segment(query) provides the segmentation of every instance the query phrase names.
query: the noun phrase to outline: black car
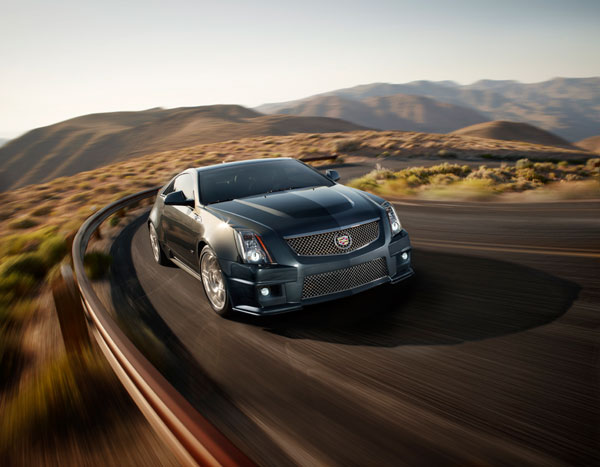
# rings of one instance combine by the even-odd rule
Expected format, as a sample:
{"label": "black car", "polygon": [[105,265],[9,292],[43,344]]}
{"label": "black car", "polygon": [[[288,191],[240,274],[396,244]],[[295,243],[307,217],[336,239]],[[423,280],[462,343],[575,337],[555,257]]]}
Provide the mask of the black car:
{"label": "black car", "polygon": [[385,283],[394,283],[412,276],[409,236],[403,228],[392,205],[380,197],[336,183],[339,178],[337,172],[328,169],[325,175],[295,159],[277,158],[235,162],[184,170],[160,190],[149,216],[148,225],[153,254],[159,265],[171,261],[202,281],[208,299],[213,309],[221,315],[236,311],[258,315],[293,311],[307,305],[351,295]]}

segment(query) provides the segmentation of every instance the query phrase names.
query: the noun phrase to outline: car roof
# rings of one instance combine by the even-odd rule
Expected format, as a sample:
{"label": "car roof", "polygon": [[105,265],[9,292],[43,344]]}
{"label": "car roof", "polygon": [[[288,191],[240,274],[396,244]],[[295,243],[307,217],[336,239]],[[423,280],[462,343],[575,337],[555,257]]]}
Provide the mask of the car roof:
{"label": "car roof", "polygon": [[276,158],[266,158],[254,159],[239,161],[229,162],[196,168],[195,170],[199,172],[208,171],[225,167],[237,166],[253,164],[267,162],[274,162],[284,160],[298,160],[293,158],[287,157],[280,157]]}

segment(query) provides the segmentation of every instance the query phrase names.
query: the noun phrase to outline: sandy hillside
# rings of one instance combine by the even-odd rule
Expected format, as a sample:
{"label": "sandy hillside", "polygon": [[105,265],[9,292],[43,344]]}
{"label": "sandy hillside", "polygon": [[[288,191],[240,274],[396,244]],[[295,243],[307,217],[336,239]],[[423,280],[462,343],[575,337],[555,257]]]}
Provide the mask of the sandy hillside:
{"label": "sandy hillside", "polygon": [[548,146],[552,146],[573,149],[577,149],[567,141],[551,133],[526,123],[506,121],[493,121],[473,125],[451,132],[456,135],[470,136],[507,141],[517,141],[526,142]]}
{"label": "sandy hillside", "polygon": [[360,130],[360,126],[337,119],[275,115],[264,115],[243,107],[234,105],[221,105],[170,109],[153,109],[137,112],[120,112],[86,115],[31,131],[0,148],[0,192],[26,185],[45,182],[61,176],[70,175],[147,153],[187,147],[199,144],[264,135],[285,135],[295,133],[307,133]]}
{"label": "sandy hillside", "polygon": [[574,145],[585,150],[596,153],[596,154],[600,154],[600,135],[596,136],[593,136],[577,142]]}

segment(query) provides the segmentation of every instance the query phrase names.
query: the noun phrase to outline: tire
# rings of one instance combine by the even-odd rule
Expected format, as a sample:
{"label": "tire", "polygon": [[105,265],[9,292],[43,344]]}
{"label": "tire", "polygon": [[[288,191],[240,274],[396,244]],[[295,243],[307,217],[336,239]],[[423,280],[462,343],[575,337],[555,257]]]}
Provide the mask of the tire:
{"label": "tire", "polygon": [[149,222],[149,230],[150,242],[154,260],[157,264],[165,266],[171,263],[170,261],[164,252],[161,245],[155,228],[153,224]]}
{"label": "tire", "polygon": [[218,258],[215,252],[207,245],[202,250],[200,255],[199,266],[203,287],[208,301],[215,312],[221,316],[227,317],[232,315],[232,310],[230,297],[227,288],[227,284],[218,262]]}

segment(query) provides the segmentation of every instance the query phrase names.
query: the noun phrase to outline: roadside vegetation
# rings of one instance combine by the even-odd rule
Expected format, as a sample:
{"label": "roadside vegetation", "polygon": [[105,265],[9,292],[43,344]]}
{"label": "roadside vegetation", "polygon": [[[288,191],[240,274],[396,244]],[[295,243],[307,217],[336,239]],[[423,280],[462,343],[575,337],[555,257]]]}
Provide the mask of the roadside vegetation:
{"label": "roadside vegetation", "polygon": [[517,193],[524,193],[529,200],[540,200],[586,198],[600,198],[600,158],[588,159],[586,164],[571,165],[565,162],[535,162],[522,158],[512,165],[504,163],[499,167],[491,168],[484,165],[474,168],[467,165],[444,163],[428,167],[411,167],[395,172],[379,166],[367,175],[350,181],[347,185],[386,196],[438,199],[481,200],[514,198]]}

